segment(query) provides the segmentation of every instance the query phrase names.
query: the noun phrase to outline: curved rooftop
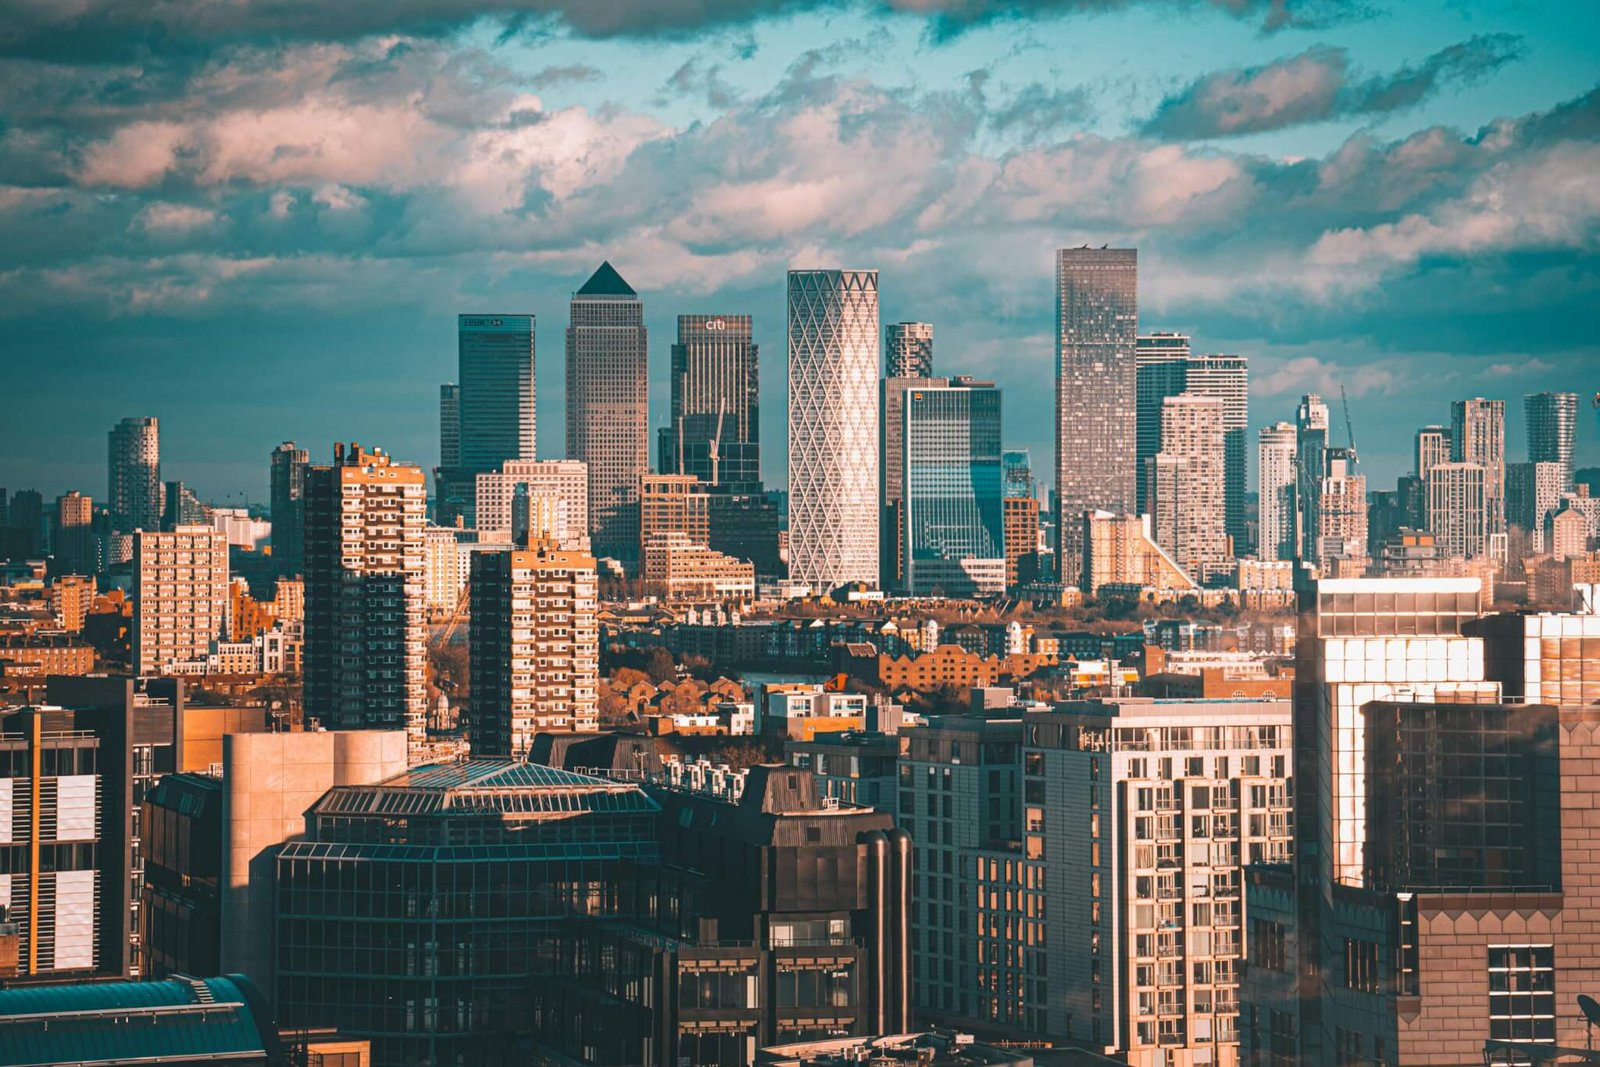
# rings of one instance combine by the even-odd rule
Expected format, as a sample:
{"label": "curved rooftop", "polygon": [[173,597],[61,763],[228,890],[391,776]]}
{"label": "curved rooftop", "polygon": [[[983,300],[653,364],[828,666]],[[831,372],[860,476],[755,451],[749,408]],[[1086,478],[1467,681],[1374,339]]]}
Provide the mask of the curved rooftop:
{"label": "curved rooftop", "polygon": [[161,981],[93,983],[0,989],[0,1063],[25,1067],[50,1064],[171,1064],[201,1062],[264,1064],[277,1052],[276,1034],[265,1021],[260,994],[244,975],[202,979],[175,977]]}
{"label": "curved rooftop", "polygon": [[538,764],[508,759],[472,759],[418,766],[382,782],[365,786],[335,786],[312,806],[312,815],[373,816],[400,815],[563,815],[596,811],[654,813],[660,808],[633,783],[608,780]]}

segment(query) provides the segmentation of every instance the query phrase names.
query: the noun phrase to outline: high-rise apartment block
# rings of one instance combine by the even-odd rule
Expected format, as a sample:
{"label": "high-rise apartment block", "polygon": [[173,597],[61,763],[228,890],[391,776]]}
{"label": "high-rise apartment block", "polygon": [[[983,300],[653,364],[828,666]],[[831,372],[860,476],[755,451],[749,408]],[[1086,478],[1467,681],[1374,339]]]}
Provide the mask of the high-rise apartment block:
{"label": "high-rise apartment block", "polygon": [[270,493],[273,558],[281,577],[296,577],[304,573],[304,474],[310,463],[308,450],[296,447],[292,441],[280,444],[271,455]]}
{"label": "high-rise apartment block", "polygon": [[1425,479],[1429,470],[1434,466],[1451,460],[1452,448],[1452,433],[1450,427],[1435,425],[1419,428],[1415,435],[1414,446],[1414,474],[1419,478]]}
{"label": "high-rise apartment block", "polygon": [[605,261],[572,297],[566,341],[566,458],[587,463],[589,486],[589,528],[596,555],[628,559],[637,553],[637,496],[640,477],[649,471],[647,341],[641,299],[610,264]]}
{"label": "high-rise apartment block", "polygon": [[1155,539],[1197,583],[1225,570],[1229,559],[1224,507],[1224,401],[1218,397],[1183,393],[1164,399],[1162,407],[1161,450],[1147,461],[1146,483]]}
{"label": "high-rise apartment block", "polygon": [[1025,989],[1040,1006],[1042,1031],[1113,1051],[1132,1065],[1228,1063],[1238,1036],[1238,991],[1246,945],[1242,874],[1247,865],[1287,862],[1292,850],[1292,752],[1289,703],[1282,700],[1167,700],[1110,697],[1025,715],[1022,855],[1038,862],[1037,892],[1050,908],[1040,982]]}
{"label": "high-rise apartment block", "polygon": [[1524,396],[1529,463],[1549,462],[1558,464],[1561,474],[1561,491],[1566,492],[1573,487],[1573,459],[1575,447],[1578,410],[1578,398],[1575,393],[1546,392]]}
{"label": "high-rise apartment block", "polygon": [[714,492],[760,492],[759,425],[759,347],[754,341],[751,315],[679,315],[677,340],[671,349],[671,413],[669,426],[662,428],[659,448],[661,473],[695,476]]}
{"label": "high-rise apartment block", "polygon": [[1560,507],[1563,493],[1563,466],[1553,461],[1507,464],[1506,511],[1508,526],[1518,528],[1526,533],[1528,553],[1542,554],[1547,548],[1547,526]]}
{"label": "high-rise apartment block", "polygon": [[1126,591],[1153,589],[1163,591],[1193,591],[1199,585],[1159,544],[1153,535],[1150,515],[1117,515],[1102,511],[1086,513],[1083,519],[1085,548],[1081,564],[1084,593],[1098,596],[1107,586]]}
{"label": "high-rise apartment block", "polygon": [[1186,393],[1220,398],[1223,404],[1223,484],[1226,532],[1236,554],[1244,548],[1247,535],[1244,506],[1247,474],[1248,394],[1248,360],[1242,355],[1195,355],[1189,352],[1189,338],[1176,334],[1154,334],[1138,338],[1137,361],[1137,448],[1141,471],[1139,486],[1139,506],[1144,512],[1152,509],[1142,465],[1164,447],[1161,437],[1162,404],[1167,398]]}
{"label": "high-rise apartment block", "polygon": [[822,593],[850,582],[879,583],[879,355],[878,276],[876,270],[795,270],[788,273],[789,468],[789,576]]}
{"label": "high-rise apartment block", "polygon": [[1364,573],[1368,556],[1369,510],[1365,476],[1358,472],[1354,451],[1345,447],[1330,447],[1324,451],[1320,495],[1317,510],[1318,534],[1316,560],[1326,573],[1351,571],[1353,577]]}
{"label": "high-rise apartment block", "polygon": [[227,640],[229,559],[227,535],[209,526],[183,525],[170,532],[142,531],[135,532],[133,650],[133,669],[140,675],[170,673],[178,665],[204,660],[214,642]]}
{"label": "high-rise apartment block", "polygon": [[553,524],[546,531],[535,531],[533,536],[586,546],[588,537],[588,472],[584,463],[572,460],[518,460],[505,463],[498,472],[481,473],[476,476],[476,520],[480,536],[498,540],[512,534],[514,503],[520,490],[532,515],[548,515]]}
{"label": "high-rise apartment block", "polygon": [[1258,435],[1258,514],[1257,557],[1264,560],[1293,560],[1298,555],[1298,493],[1297,436],[1295,424],[1281,422],[1260,429]]}
{"label": "high-rise apartment block", "polygon": [[415,746],[425,739],[426,695],[426,584],[424,550],[426,488],[421,468],[396,461],[380,450],[367,451],[353,444],[335,445],[333,465],[309,467],[305,481],[306,536],[305,711],[330,729],[405,729]]}
{"label": "high-rise apartment block", "polygon": [[1137,511],[1147,514],[1150,507],[1146,483],[1146,462],[1160,450],[1162,404],[1167,397],[1179,395],[1185,390],[1187,362],[1191,354],[1191,340],[1188,335],[1169,332],[1158,332],[1136,338],[1136,453],[1138,465],[1136,476]]}
{"label": "high-rise apartment block", "polygon": [[1472,559],[1486,555],[1490,533],[1489,476],[1487,470],[1478,463],[1452,462],[1433,465],[1426,479],[1427,527],[1434,537],[1442,556]]}
{"label": "high-rise apartment block", "polygon": [[160,528],[163,489],[160,473],[159,419],[151,417],[129,417],[122,420],[108,433],[108,485],[107,506],[111,514],[114,530],[131,533],[135,529],[156,530]]}
{"label": "high-rise apartment block", "polygon": [[1484,500],[1487,513],[1485,524],[1488,535],[1503,534],[1505,519],[1505,466],[1504,401],[1473,398],[1452,402],[1451,460],[1456,463],[1476,464],[1484,469]]}
{"label": "high-rise apartment block", "polygon": [[55,569],[61,574],[93,575],[99,570],[94,529],[94,512],[92,499],[75,490],[57,498],[52,533],[52,553],[56,560]]}
{"label": "high-rise apartment block", "polygon": [[886,325],[885,330],[885,378],[932,378],[934,371],[933,347],[934,333],[932,324],[924,322],[902,322]]}
{"label": "high-rise apartment block", "polygon": [[472,690],[474,697],[474,754],[521,758],[526,755],[537,732],[594,730],[597,725],[598,629],[596,561],[586,552],[564,550],[549,544],[514,550],[476,553],[472,559],[470,644]]}
{"label": "high-rise apartment block", "polygon": [[1127,513],[1136,509],[1136,417],[1137,252],[1132,249],[1059,249],[1056,255],[1057,332],[1056,460],[1057,514],[1063,582],[1072,583],[1079,577],[1067,567],[1083,555],[1081,516],[1094,508]]}
{"label": "high-rise apartment block", "polygon": [[903,395],[903,513],[907,590],[915,595],[939,592],[952,596],[1003,593],[1005,581],[1005,545],[1000,476],[1001,452],[1001,392],[991,383],[959,377],[943,388],[912,388]]}
{"label": "high-rise apartment block", "polygon": [[1325,466],[1325,453],[1329,443],[1329,410],[1318,394],[1307,394],[1302,397],[1296,413],[1297,440],[1296,447],[1297,462],[1302,473],[1300,531],[1300,557],[1311,560],[1319,559],[1320,520],[1319,515]]}

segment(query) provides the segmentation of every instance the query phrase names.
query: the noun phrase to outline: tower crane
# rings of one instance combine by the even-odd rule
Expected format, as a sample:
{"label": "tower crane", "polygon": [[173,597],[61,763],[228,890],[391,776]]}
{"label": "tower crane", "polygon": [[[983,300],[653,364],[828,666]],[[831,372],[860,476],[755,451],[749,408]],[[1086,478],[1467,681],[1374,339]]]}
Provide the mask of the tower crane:
{"label": "tower crane", "polygon": [[710,442],[709,454],[711,481],[713,486],[720,485],[719,469],[720,455],[720,448],[727,400],[725,396],[719,399],[718,419],[715,433]]}

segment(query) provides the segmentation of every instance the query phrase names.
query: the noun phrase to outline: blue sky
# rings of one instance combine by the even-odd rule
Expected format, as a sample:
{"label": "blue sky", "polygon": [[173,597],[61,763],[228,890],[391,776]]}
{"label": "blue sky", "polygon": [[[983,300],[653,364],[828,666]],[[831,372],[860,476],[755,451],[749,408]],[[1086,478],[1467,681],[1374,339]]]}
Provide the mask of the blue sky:
{"label": "blue sky", "polygon": [[[1448,419],[1449,399],[1483,394],[1508,400],[1510,456],[1522,458],[1521,395],[1545,389],[1600,391],[1600,351],[1593,328],[1600,232],[1600,4],[1461,0],[885,0],[413,0],[357,5],[24,0],[0,31],[0,354],[8,381],[0,485],[104,494],[104,431],[124,414],[162,417],[165,473],[217,501],[264,498],[269,449],[290,437],[324,458],[335,439],[362,441],[430,466],[437,460],[437,383],[455,378],[454,314],[463,310],[537,314],[540,453],[561,454],[564,302],[603,257],[643,294],[652,335],[653,423],[664,419],[666,353],[679,312],[753,312],[763,352],[763,458],[769,481],[782,485],[784,461],[783,271],[789,267],[879,267],[885,320],[932,320],[940,371],[994,376],[1006,391],[1006,438],[1047,474],[1051,456],[1051,249],[1088,242],[1140,247],[1142,328],[1192,331],[1197,349],[1252,357],[1252,426],[1290,417],[1300,392],[1350,390],[1358,443],[1375,489],[1407,470],[1412,429]],[[1585,413],[1579,462],[1600,464],[1600,422]]]}

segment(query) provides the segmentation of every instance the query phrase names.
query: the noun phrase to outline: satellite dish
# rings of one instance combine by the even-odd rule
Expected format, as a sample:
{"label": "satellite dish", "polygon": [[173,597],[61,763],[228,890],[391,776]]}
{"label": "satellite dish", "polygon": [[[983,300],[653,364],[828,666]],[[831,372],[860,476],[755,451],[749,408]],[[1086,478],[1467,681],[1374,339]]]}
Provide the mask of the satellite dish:
{"label": "satellite dish", "polygon": [[1600,1025],[1600,1002],[1587,995],[1581,994],[1577,996],[1577,1003],[1590,1025]]}

